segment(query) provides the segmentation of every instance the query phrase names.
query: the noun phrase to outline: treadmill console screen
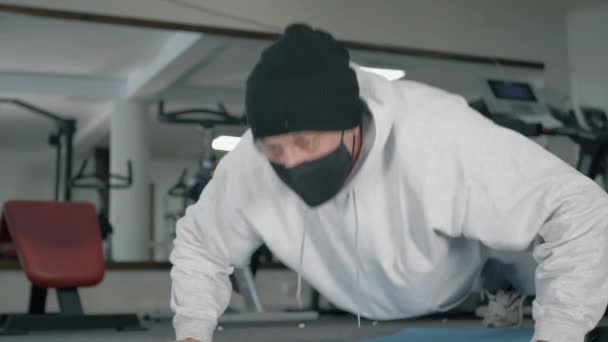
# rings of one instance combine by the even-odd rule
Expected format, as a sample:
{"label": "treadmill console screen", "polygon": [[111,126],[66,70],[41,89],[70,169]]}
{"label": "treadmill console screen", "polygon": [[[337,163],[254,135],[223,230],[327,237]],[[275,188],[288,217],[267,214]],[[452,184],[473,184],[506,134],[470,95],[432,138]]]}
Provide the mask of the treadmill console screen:
{"label": "treadmill console screen", "polygon": [[509,82],[494,80],[488,80],[488,83],[491,89],[494,96],[499,99],[508,100],[513,100],[531,102],[536,102],[537,99],[534,93],[529,84],[520,82]]}

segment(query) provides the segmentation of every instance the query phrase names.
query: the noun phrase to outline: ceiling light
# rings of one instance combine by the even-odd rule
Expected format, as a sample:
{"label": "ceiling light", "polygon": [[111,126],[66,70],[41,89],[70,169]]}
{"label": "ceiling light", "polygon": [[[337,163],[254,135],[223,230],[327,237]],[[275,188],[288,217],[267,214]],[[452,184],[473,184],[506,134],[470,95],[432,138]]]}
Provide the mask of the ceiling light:
{"label": "ceiling light", "polygon": [[219,136],[212,141],[212,147],[214,150],[221,151],[227,151],[227,152],[232,150],[237,146],[240,141],[240,137],[228,136]]}
{"label": "ceiling light", "polygon": [[398,69],[377,68],[367,67],[361,67],[363,70],[377,74],[386,78],[391,81],[397,80],[402,78],[406,76],[406,72],[404,70]]}

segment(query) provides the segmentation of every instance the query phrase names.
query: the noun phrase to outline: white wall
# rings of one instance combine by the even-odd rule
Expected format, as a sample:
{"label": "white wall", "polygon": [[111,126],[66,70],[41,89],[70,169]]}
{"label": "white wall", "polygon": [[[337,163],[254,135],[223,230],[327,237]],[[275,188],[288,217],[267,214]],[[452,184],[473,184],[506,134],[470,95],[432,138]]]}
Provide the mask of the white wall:
{"label": "white wall", "polygon": [[54,176],[54,165],[50,162],[43,162],[44,154],[46,151],[49,155],[53,152],[50,148],[48,151],[32,149],[13,149],[1,148],[0,153],[0,193],[0,204],[9,199],[52,199],[54,190],[51,182]]}
{"label": "white wall", "polygon": [[[93,287],[88,287],[79,289],[85,312],[91,314],[126,313],[171,315],[169,304],[171,285],[169,270],[107,270],[104,278],[101,283]],[[256,285],[259,290],[259,295],[262,302],[268,310],[284,310],[290,308],[298,308],[294,290],[297,283],[296,273],[279,270],[263,270],[256,276]],[[29,282],[22,271],[14,270],[0,270],[0,279],[2,279],[2,291],[0,291],[0,312],[26,312],[29,296]],[[48,312],[57,312],[58,308],[56,295],[55,291],[50,291],[47,306]],[[230,307],[238,310],[243,309],[243,299],[236,293],[232,295]],[[304,284],[302,301],[307,304],[311,298],[311,288]]]}
{"label": "white wall", "polygon": [[[170,287],[170,280],[168,271],[107,271],[103,280],[100,284],[94,287],[83,288],[79,290],[82,297],[82,303],[87,313],[119,313],[168,312]],[[29,295],[29,282],[22,271],[6,271],[0,271],[0,275],[3,285],[3,290],[0,294],[0,304],[3,312],[26,312]],[[55,291],[49,291],[48,311],[52,312],[58,310],[56,295]]]}
{"label": "white wall", "polygon": [[587,1],[587,3],[570,10],[567,17],[567,34],[569,62],[572,73],[571,78],[571,90],[575,105],[597,107],[608,111],[608,45],[607,41],[608,29],[608,3],[601,1]]}
{"label": "white wall", "polygon": [[[194,0],[187,2],[203,8],[199,10],[160,0],[113,0],[84,2],[77,0],[21,0],[18,4],[123,16],[270,32],[280,32],[282,27],[291,22],[304,21],[325,28],[341,39],[364,42],[430,49],[479,55],[538,60],[547,63],[547,82],[550,91],[558,99],[567,94],[569,86],[566,34],[566,1],[544,0],[529,1],[525,0],[504,1],[500,0],[438,0],[434,1],[414,0],[385,0],[379,1],[357,0],[335,0],[331,1],[315,0],[216,0],[200,1]],[[215,10],[215,15],[203,10],[205,8]],[[0,3],[12,3],[12,0],[0,0]],[[217,15],[218,11],[227,15]]]}
{"label": "white wall", "polygon": [[[51,148],[44,146],[37,148],[0,148],[0,197],[0,208],[6,200],[13,199],[54,200],[54,190],[55,172],[54,155],[55,151]],[[96,203],[97,199],[96,194],[90,191],[78,190],[74,190],[72,196],[74,201],[87,201]],[[77,168],[81,161],[76,159],[74,168]]]}
{"label": "white wall", "polygon": [[581,105],[596,106],[608,110],[608,3],[604,2],[585,6],[571,11],[568,15],[568,43],[570,64],[573,72],[573,85],[578,88],[574,90],[578,96]]}

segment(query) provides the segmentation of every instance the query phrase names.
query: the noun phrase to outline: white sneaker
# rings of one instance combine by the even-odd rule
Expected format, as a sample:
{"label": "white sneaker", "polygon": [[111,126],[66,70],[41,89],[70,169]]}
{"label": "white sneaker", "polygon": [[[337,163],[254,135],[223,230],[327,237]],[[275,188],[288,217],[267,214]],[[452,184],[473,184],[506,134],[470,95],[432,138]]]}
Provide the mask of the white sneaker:
{"label": "white sneaker", "polygon": [[483,318],[482,324],[487,327],[501,328],[508,327],[520,327],[523,321],[524,309],[523,304],[527,296],[514,292],[506,291],[502,290],[498,290],[497,294],[493,294],[488,291],[483,291],[482,296],[487,296],[488,300],[488,305],[478,307],[475,311],[475,313],[478,317]]}

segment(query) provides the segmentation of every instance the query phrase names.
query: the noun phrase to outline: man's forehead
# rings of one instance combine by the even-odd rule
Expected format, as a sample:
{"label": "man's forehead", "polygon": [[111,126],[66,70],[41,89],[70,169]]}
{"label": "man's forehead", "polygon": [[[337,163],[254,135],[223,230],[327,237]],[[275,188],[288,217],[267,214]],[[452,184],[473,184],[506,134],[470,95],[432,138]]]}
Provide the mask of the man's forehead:
{"label": "man's forehead", "polygon": [[291,132],[278,135],[271,136],[260,139],[261,143],[277,143],[295,138],[302,137],[315,137],[319,136],[324,133],[321,131],[299,131],[297,132]]}

